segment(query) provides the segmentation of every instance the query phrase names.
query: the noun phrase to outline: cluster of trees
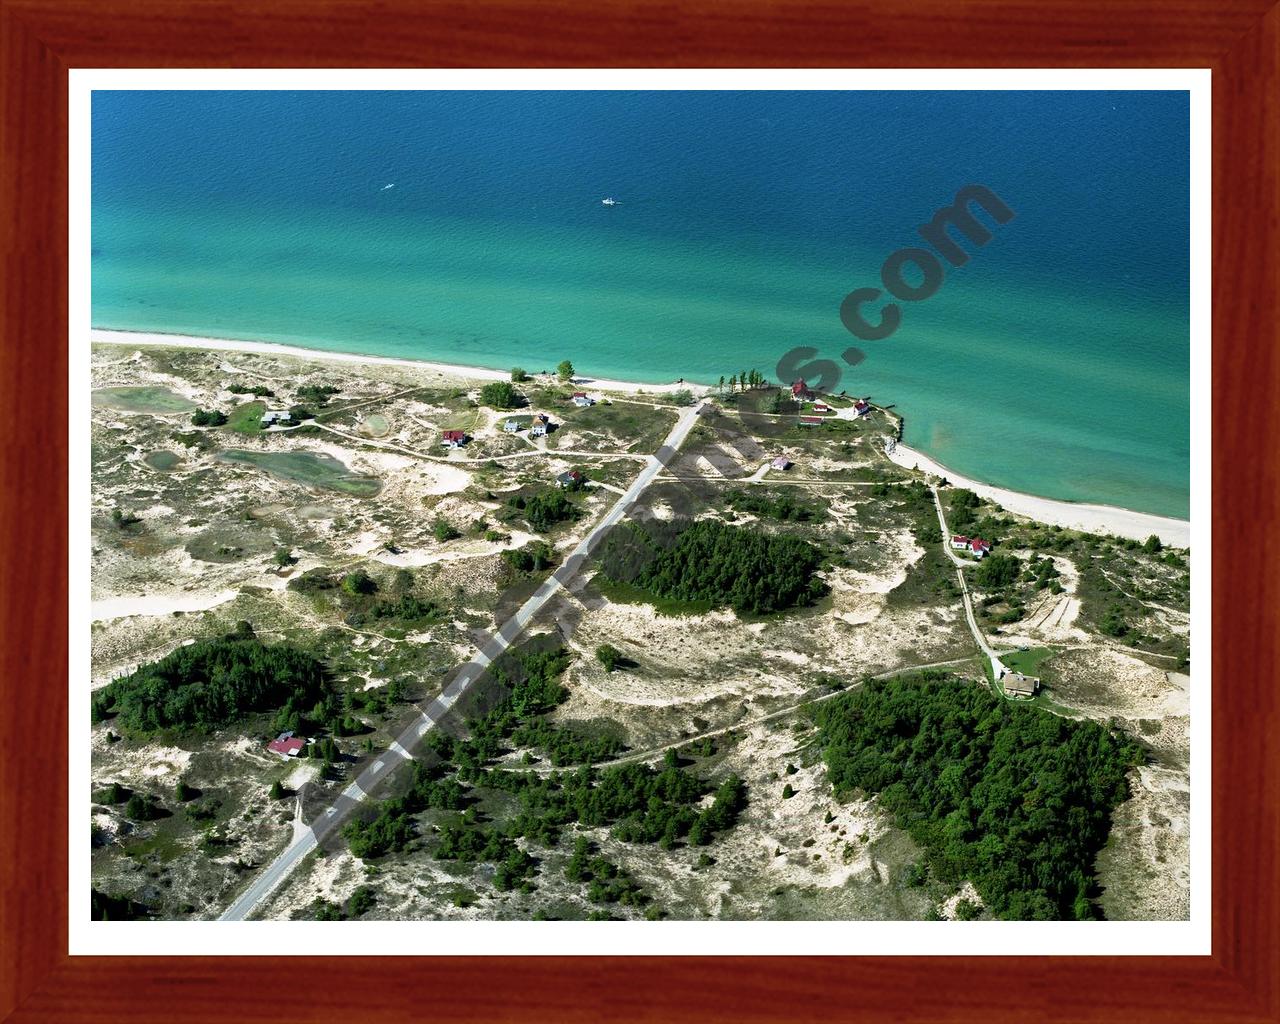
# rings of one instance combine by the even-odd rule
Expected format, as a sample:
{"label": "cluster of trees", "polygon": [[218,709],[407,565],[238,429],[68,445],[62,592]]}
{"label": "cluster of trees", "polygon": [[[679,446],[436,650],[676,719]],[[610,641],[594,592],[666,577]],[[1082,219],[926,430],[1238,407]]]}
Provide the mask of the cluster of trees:
{"label": "cluster of trees", "polygon": [[614,826],[614,835],[625,842],[658,843],[667,850],[689,834],[700,814],[693,806],[707,790],[703,781],[674,764],[666,763],[661,770],[639,763],[627,763],[598,771],[584,765],[572,773],[547,776],[495,770],[484,775],[486,785],[515,794],[521,809],[508,826],[508,831],[548,846],[557,843],[563,829],[575,823],[587,827]]}
{"label": "cluster of trees", "polygon": [[466,863],[489,862],[495,864],[494,886],[501,891],[508,891],[517,887],[531,888],[526,882],[536,873],[539,862],[516,844],[513,839],[494,829],[454,819],[438,828],[439,838],[434,854],[437,859],[458,861]]}
{"label": "cluster of trees", "polygon": [[377,901],[375,888],[366,885],[356,888],[343,905],[318,897],[307,909],[293,912],[292,919],[307,918],[318,921],[339,921],[358,918],[373,908]]}
{"label": "cluster of trees", "polygon": [[248,386],[237,384],[231,384],[226,386],[226,390],[231,393],[240,395],[251,394],[257,397],[274,397],[274,391],[268,387],[256,385]]}
{"label": "cluster of trees", "polygon": [[332,396],[340,393],[340,389],[329,385],[316,385],[312,384],[299,387],[296,392],[297,398],[320,407],[324,406]]}
{"label": "cluster of trees", "polygon": [[194,426],[221,426],[227,423],[227,416],[223,413],[217,410],[210,410],[198,409],[192,414],[191,421]]}
{"label": "cluster of trees", "polygon": [[385,621],[404,626],[426,626],[442,620],[445,613],[437,602],[408,593],[413,584],[413,574],[405,570],[396,574],[395,596],[381,597],[378,582],[365,569],[356,569],[340,577],[329,570],[318,568],[307,572],[289,582],[287,587],[305,595],[338,590],[346,623],[357,627]]}
{"label": "cluster of trees", "polygon": [[113,805],[121,804],[128,800],[132,794],[132,790],[116,781],[92,794],[93,801],[100,804]]}
{"label": "cluster of trees", "polygon": [[[765,377],[753,368],[749,371],[744,371],[738,375],[733,375],[728,379],[727,386],[729,392],[753,390],[767,386],[768,382]],[[726,379],[721,375],[718,384],[718,390],[723,393],[726,387]]]}
{"label": "cluster of trees", "polygon": [[[485,862],[495,865],[494,884],[500,889],[530,889],[540,861],[516,842],[520,839],[546,847],[557,845],[565,828],[577,824],[588,828],[613,825],[616,836],[630,842],[657,842],[667,849],[684,840],[697,846],[711,842],[718,832],[732,827],[746,799],[746,789],[735,776],[723,781],[708,808],[696,808],[708,789],[707,783],[683,769],[674,751],[669,752],[660,769],[635,762],[599,770],[585,764],[571,772],[545,774],[492,768],[489,763],[512,747],[533,744],[549,750],[558,765],[557,744],[570,743],[571,732],[542,718],[568,695],[559,679],[571,656],[560,646],[503,657],[493,671],[508,687],[509,695],[481,718],[470,721],[466,740],[432,731],[428,742],[438,761],[432,769],[417,761],[411,786],[404,795],[382,802],[371,820],[350,822],[343,830],[352,852],[361,857],[376,857],[405,848],[417,835],[414,816],[430,808],[457,812],[437,825],[434,857],[471,864]],[[569,876],[588,883],[590,899],[639,907],[648,902],[625,873],[601,863],[579,842]],[[480,786],[512,797],[519,808],[502,829],[484,822],[467,787]],[[619,743],[575,736],[572,743],[612,743],[611,753],[622,749]]]}
{"label": "cluster of trees", "polygon": [[574,852],[565,868],[565,877],[571,881],[588,883],[587,898],[596,903],[616,903],[626,906],[641,907],[648,903],[649,899],[638,884],[628,873],[598,854],[595,846],[586,836],[579,836],[575,842]]}
{"label": "cluster of trees", "polygon": [[503,381],[493,381],[483,386],[479,393],[479,399],[482,404],[501,410],[512,409],[523,404],[523,399],[511,382]]}
{"label": "cluster of trees", "polygon": [[541,716],[568,698],[568,690],[558,681],[571,657],[565,649],[558,647],[502,659],[492,670],[495,678],[508,688],[508,695],[485,714],[469,721],[467,740],[456,740],[442,733],[433,734],[431,742],[441,757],[473,772],[481,768],[511,748],[533,747],[545,752],[556,765],[587,763],[612,758],[625,749],[620,741],[610,736],[589,737],[572,728],[548,722]]}
{"label": "cluster of trees", "polygon": [[544,541],[535,540],[518,549],[505,550],[501,554],[503,561],[517,572],[530,573],[543,571],[554,566],[557,560],[555,550]]}
{"label": "cluster of trees", "polygon": [[1104,634],[1118,638],[1124,637],[1131,631],[1125,616],[1125,608],[1117,603],[1109,606],[1100,623],[1099,627]]}
{"label": "cluster of trees", "polygon": [[180,647],[158,661],[146,664],[127,676],[118,678],[92,696],[92,711],[95,722],[114,714],[126,733],[146,737],[163,730],[209,730],[221,728],[247,714],[277,708],[289,702],[298,707],[310,706],[330,692],[325,666],[307,652],[287,644],[263,645],[246,622],[241,622],[234,633]]}
{"label": "cluster of trees", "polygon": [[377,807],[377,815],[371,821],[353,820],[344,825],[343,833],[353,854],[362,859],[376,858],[390,852],[402,850],[416,834],[413,816],[427,809],[459,810],[465,806],[467,799],[463,788],[456,778],[449,776],[439,767],[430,768],[417,760],[414,764],[412,782],[405,794],[382,801]]}
{"label": "cluster of trees", "polygon": [[947,518],[950,528],[957,530],[964,530],[972,526],[977,520],[976,510],[981,507],[981,500],[972,490],[958,488],[951,491],[948,500],[948,511]]}
{"label": "cluster of trees", "polygon": [[1013,555],[996,553],[989,555],[980,562],[974,571],[975,580],[979,586],[987,590],[999,590],[1010,586],[1017,582],[1022,572],[1022,561]]}
{"label": "cluster of trees", "polygon": [[589,736],[576,729],[551,723],[541,716],[527,720],[515,728],[510,735],[511,742],[516,748],[529,747],[542,750],[556,767],[580,764],[588,764],[612,759],[625,750],[625,746],[618,737],[608,734]]}
{"label": "cluster of trees", "polygon": [[810,604],[826,593],[826,586],[815,575],[823,560],[822,551],[802,539],[731,526],[712,519],[689,524],[685,521],[654,522],[646,525],[631,524],[612,532],[602,549],[601,562],[605,576],[618,582],[630,584],[661,598],[731,607],[739,613],[766,614],[795,606]]}
{"label": "cluster of trees", "polygon": [[776,495],[767,493],[757,487],[749,491],[741,490],[729,491],[725,497],[729,505],[737,511],[749,513],[786,522],[806,522],[817,518],[817,512],[813,506],[803,502],[796,501],[790,494],[784,493]]}
{"label": "cluster of trees", "polygon": [[91,918],[96,921],[109,921],[138,920],[150,917],[152,911],[146,905],[126,897],[110,895],[94,888],[91,892]]}
{"label": "cluster of trees", "polygon": [[882,804],[924,848],[933,876],[949,882],[971,879],[994,916],[1005,919],[1086,919],[1097,915],[1092,900],[1094,859],[1108,837],[1112,809],[1129,796],[1126,773],[1144,757],[1137,744],[1092,722],[1063,719],[1041,709],[1000,700],[987,690],[941,672],[928,671],[909,677],[866,683],[862,688],[823,705],[816,713],[830,779],[838,794],[856,790],[878,794]]}
{"label": "cluster of trees", "polygon": [[1023,575],[1027,580],[1036,584],[1037,589],[1049,589],[1054,593],[1060,593],[1062,589],[1061,584],[1057,582],[1060,575],[1052,558],[1046,557],[1037,557],[1033,555],[1028,562]]}
{"label": "cluster of trees", "polygon": [[394,598],[386,598],[375,600],[366,613],[349,615],[346,620],[353,625],[359,625],[371,619],[389,619],[404,624],[423,625],[443,620],[444,612],[436,602],[422,599],[412,594],[402,594]]}
{"label": "cluster of trees", "polygon": [[558,523],[576,519],[579,514],[577,507],[558,489],[545,489],[527,497],[518,495],[508,500],[508,505],[513,509],[522,513],[532,529],[545,533]]}
{"label": "cluster of trees", "polygon": [[691,827],[688,837],[690,845],[699,846],[709,844],[714,838],[716,833],[729,830],[736,822],[740,812],[747,804],[747,791],[745,783],[735,774],[730,774],[717,790],[711,806],[701,812]]}
{"label": "cluster of trees", "polygon": [[153,794],[145,794],[134,792],[125,803],[124,816],[133,821],[143,822],[150,821],[170,816],[170,812],[162,806],[158,798]]}

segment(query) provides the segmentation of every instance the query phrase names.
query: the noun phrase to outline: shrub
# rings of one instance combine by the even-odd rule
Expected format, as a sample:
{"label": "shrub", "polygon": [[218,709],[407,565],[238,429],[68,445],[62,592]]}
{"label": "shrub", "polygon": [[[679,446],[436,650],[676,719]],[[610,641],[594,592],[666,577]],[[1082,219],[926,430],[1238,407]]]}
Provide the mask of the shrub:
{"label": "shrub", "polygon": [[557,374],[560,381],[567,382],[573,378],[575,374],[575,370],[571,361],[567,359],[560,362],[557,367]]}
{"label": "shrub", "polygon": [[984,588],[993,590],[1008,586],[1016,582],[1022,572],[1022,563],[1015,555],[993,554],[982,560],[975,571],[976,582]]}
{"label": "shrub", "polygon": [[597,648],[596,653],[597,658],[604,667],[607,672],[613,672],[624,659],[624,657],[621,651],[609,644],[603,644]]}
{"label": "shrub", "polygon": [[340,389],[326,385],[305,385],[297,389],[296,396],[300,399],[318,406],[324,406],[331,397],[339,393]]}
{"label": "shrub", "polygon": [[496,409],[511,409],[516,407],[520,402],[519,394],[510,382],[502,381],[493,381],[480,388],[479,397],[481,403]]}
{"label": "shrub", "polygon": [[364,569],[358,569],[343,577],[341,587],[349,595],[368,595],[377,591],[377,584]]}
{"label": "shrub", "polygon": [[192,415],[191,421],[194,426],[219,426],[224,425],[227,421],[226,415],[216,410],[209,410],[197,409]]}

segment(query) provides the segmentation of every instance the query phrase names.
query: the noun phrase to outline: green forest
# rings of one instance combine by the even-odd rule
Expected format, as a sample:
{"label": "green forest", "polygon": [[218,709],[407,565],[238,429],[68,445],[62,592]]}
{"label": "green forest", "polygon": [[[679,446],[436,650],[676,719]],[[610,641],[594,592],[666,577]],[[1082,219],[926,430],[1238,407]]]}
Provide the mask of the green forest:
{"label": "green forest", "polygon": [[[696,807],[711,785],[685,768],[675,751],[669,751],[659,767],[634,762],[597,769],[585,762],[573,770],[545,774],[496,768],[492,762],[509,751],[531,745],[546,750],[556,765],[614,755],[623,749],[620,741],[584,737],[568,727],[548,722],[544,716],[568,696],[559,679],[571,659],[566,649],[555,647],[504,656],[495,668],[495,676],[506,685],[507,695],[485,714],[470,721],[465,740],[436,730],[428,741],[438,764],[416,763],[408,792],[378,804],[370,819],[349,822],[343,830],[353,854],[365,858],[402,850],[418,835],[415,816],[424,810],[450,811],[436,822],[431,852],[436,859],[495,864],[494,884],[498,889],[529,888],[541,862],[516,844],[517,838],[547,849],[558,845],[566,828],[612,826],[615,837],[628,843],[656,843],[667,850],[681,843],[702,847],[733,826],[747,801],[746,786],[731,774],[719,784],[709,807]],[[587,884],[591,901],[639,906],[647,901],[623,873],[588,855],[585,840],[579,842],[571,876]],[[514,797],[513,815],[500,826],[486,821],[475,805],[479,794],[485,790]]]}
{"label": "green forest", "polygon": [[95,722],[112,715],[125,732],[142,738],[161,731],[212,730],[229,724],[250,713],[285,707],[310,708],[330,692],[325,666],[309,654],[288,644],[264,645],[257,639],[248,623],[241,623],[233,633],[178,648],[160,660],[139,667],[134,673],[114,680],[93,695],[92,709]]}
{"label": "green forest", "polygon": [[604,576],[617,582],[631,585],[659,598],[730,606],[738,613],[765,614],[796,606],[811,604],[826,593],[827,587],[815,575],[824,560],[820,549],[798,537],[727,525],[713,519],[691,523],[674,521],[624,525],[611,533],[602,547],[600,559]]}
{"label": "green forest", "polygon": [[948,884],[971,879],[993,916],[1003,919],[1089,919],[1100,915],[1095,903],[1094,860],[1110,832],[1112,809],[1129,796],[1126,772],[1144,760],[1139,745],[1092,722],[1064,719],[1041,709],[1000,700],[987,689],[942,672],[930,671],[866,685],[815,710],[829,775],[837,794],[855,791],[879,794],[880,802],[925,849],[930,872]]}

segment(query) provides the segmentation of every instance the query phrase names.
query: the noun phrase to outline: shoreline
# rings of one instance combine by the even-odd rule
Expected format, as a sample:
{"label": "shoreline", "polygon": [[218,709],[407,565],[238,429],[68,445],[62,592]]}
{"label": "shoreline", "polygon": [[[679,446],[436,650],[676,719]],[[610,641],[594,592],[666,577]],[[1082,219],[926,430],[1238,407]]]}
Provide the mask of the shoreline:
{"label": "shoreline", "polygon": [[[1081,503],[1038,496],[991,485],[954,473],[938,461],[900,442],[885,456],[896,465],[945,477],[948,481],[997,502],[1007,510],[1049,524],[1096,533],[1106,533],[1141,541],[1154,533],[1164,544],[1185,548],[1190,547],[1190,521],[1106,505]],[[380,365],[425,370],[456,380],[509,380],[510,372],[423,360],[315,349],[269,342],[201,337],[187,335],[90,328],[90,343],[124,346],[183,348],[209,351],[246,352],[291,357],[305,360]],[[673,388],[687,389],[703,397],[712,389],[706,386],[678,380],[663,385],[576,376],[573,382],[584,387],[625,394],[656,393]]]}
{"label": "shoreline", "polygon": [[1110,533],[1119,537],[1142,541],[1154,534],[1167,546],[1189,549],[1191,541],[1191,525],[1189,521],[1102,504],[1081,503],[1049,498],[987,484],[954,472],[936,460],[898,441],[885,455],[894,465],[945,478],[950,485],[969,489],[981,497],[994,501],[1006,510],[1041,522],[1092,533]]}
{"label": "shoreline", "polygon": [[[510,381],[510,371],[417,359],[311,348],[280,343],[153,332],[139,332],[102,328],[90,328],[90,343],[128,346],[185,348],[203,350],[248,352],[321,361],[380,365],[425,370],[459,380]],[[600,390],[633,394],[640,392],[657,393],[674,388],[687,389],[698,395],[707,394],[709,387],[684,380],[675,380],[665,383],[647,383],[588,377],[577,373],[571,383]],[[555,375],[526,370],[530,378]]]}

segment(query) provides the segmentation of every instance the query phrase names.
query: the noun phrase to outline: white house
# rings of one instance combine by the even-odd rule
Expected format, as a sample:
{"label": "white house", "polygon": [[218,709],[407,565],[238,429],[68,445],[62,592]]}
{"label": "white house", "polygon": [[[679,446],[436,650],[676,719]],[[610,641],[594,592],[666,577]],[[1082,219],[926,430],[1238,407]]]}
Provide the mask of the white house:
{"label": "white house", "polygon": [[503,428],[504,432],[515,434],[517,432],[521,429],[521,425],[518,420],[513,419],[509,419],[503,422]]}
{"label": "white house", "polygon": [[1008,671],[1000,680],[1006,695],[1020,697],[1029,697],[1034,696],[1038,689],[1040,681],[1038,678],[1025,675],[1015,671]]}
{"label": "white house", "polygon": [[589,407],[594,404],[594,400],[583,392],[575,392],[572,397],[574,404],[581,408]]}
{"label": "white house", "polygon": [[291,418],[288,410],[265,410],[262,416],[261,421],[261,427],[269,427],[280,421],[287,421]]}

